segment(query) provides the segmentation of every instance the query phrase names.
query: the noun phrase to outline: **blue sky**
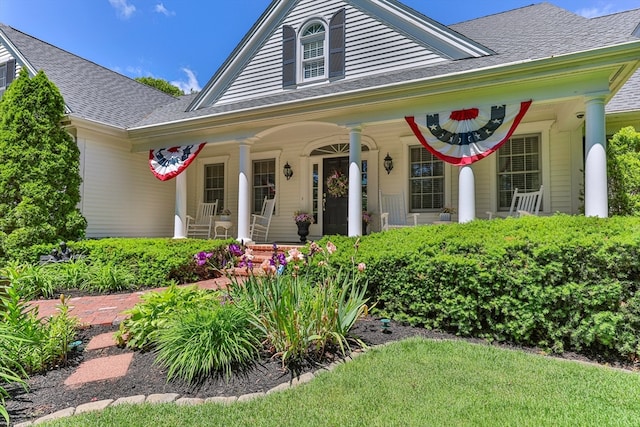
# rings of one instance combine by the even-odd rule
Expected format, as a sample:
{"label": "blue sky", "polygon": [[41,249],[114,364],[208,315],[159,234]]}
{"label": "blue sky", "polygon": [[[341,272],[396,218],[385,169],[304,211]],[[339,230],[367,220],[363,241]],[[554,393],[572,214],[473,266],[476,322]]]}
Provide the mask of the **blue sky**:
{"label": "blue sky", "polygon": [[[81,0],[0,0],[0,22],[130,77],[151,76],[168,80],[189,92],[191,88],[198,90],[207,82],[270,3],[271,0]],[[460,0],[454,1],[400,0],[405,4],[444,24],[451,24],[532,4],[538,0]],[[592,17],[640,7],[640,0],[546,0],[556,5],[586,17]]]}

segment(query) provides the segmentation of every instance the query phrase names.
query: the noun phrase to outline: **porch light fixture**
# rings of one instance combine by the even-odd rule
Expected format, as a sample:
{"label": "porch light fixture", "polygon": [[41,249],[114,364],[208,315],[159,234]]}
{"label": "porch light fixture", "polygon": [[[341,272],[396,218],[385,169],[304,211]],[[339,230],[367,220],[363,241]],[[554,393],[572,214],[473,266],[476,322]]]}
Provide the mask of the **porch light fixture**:
{"label": "porch light fixture", "polygon": [[287,180],[291,180],[290,179],[293,175],[293,171],[291,167],[287,161],[283,169],[283,173]]}
{"label": "porch light fixture", "polygon": [[393,160],[390,156],[388,152],[386,156],[384,159],[384,167],[388,175],[390,173],[393,168]]}

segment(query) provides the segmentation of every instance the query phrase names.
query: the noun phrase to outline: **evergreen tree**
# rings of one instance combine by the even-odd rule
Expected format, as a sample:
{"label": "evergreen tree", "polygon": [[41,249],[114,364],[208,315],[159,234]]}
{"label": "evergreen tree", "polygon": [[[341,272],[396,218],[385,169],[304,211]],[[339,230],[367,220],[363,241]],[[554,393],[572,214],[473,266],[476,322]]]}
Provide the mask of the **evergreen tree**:
{"label": "evergreen tree", "polygon": [[138,77],[134,79],[139,82],[155,88],[166,93],[175,97],[180,96],[184,94],[183,90],[178,87],[173,85],[167,81],[162,79],[158,79],[151,77]]}
{"label": "evergreen tree", "polygon": [[632,127],[627,127],[622,129],[614,135],[607,145],[607,165],[609,200],[609,215],[640,215],[640,134]]}
{"label": "evergreen tree", "polygon": [[64,115],[64,100],[56,87],[41,70],[35,77],[30,78],[24,67],[19,76],[7,89],[0,100],[0,188],[0,257],[18,257],[21,250],[35,244],[71,240],[83,237],[86,227],[86,221],[77,207],[80,199],[79,150],[71,135],[60,126]]}

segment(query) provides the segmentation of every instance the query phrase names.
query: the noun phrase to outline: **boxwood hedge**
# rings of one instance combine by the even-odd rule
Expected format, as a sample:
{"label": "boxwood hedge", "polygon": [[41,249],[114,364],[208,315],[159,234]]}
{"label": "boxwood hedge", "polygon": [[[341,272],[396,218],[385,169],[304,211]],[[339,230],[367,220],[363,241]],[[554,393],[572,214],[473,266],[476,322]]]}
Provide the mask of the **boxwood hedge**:
{"label": "boxwood hedge", "polygon": [[[438,225],[399,229],[363,237],[358,242],[357,262],[366,262],[370,296],[376,302],[380,314],[415,325],[494,340],[541,347],[553,351],[576,350],[581,352],[633,357],[640,352],[640,264],[638,256],[640,249],[640,219],[620,217],[605,219],[555,215],[551,217],[533,217],[489,221],[479,220],[464,224]],[[337,244],[340,251],[337,255],[341,263],[352,263],[354,239],[333,236],[326,238]]]}

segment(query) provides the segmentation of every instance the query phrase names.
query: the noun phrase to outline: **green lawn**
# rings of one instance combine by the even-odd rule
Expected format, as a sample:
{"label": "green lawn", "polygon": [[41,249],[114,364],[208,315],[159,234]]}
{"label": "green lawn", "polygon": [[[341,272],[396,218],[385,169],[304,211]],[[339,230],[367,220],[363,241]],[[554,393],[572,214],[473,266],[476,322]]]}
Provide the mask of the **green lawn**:
{"label": "green lawn", "polygon": [[559,360],[487,346],[458,342],[412,339],[375,349],[330,373],[324,373],[308,384],[246,403],[225,406],[208,404],[185,408],[174,404],[154,405],[124,405],[99,412],[63,419],[47,425],[68,426],[226,426],[500,426],[640,426],[640,375],[606,368]]}

